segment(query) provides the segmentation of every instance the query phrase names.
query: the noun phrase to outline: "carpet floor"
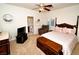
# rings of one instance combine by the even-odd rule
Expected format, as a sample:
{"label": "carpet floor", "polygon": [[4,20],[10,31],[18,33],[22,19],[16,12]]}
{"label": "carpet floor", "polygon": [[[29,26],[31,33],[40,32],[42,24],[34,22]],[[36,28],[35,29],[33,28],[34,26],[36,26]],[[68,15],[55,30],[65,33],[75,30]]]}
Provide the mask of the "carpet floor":
{"label": "carpet floor", "polygon": [[[36,43],[37,45],[36,40],[39,36],[40,35],[32,35],[28,36],[28,39],[22,44],[16,43],[16,40],[11,41],[10,43],[10,47],[11,55],[45,55],[36,45]],[[72,55],[79,55],[79,44],[78,42],[73,50]]]}

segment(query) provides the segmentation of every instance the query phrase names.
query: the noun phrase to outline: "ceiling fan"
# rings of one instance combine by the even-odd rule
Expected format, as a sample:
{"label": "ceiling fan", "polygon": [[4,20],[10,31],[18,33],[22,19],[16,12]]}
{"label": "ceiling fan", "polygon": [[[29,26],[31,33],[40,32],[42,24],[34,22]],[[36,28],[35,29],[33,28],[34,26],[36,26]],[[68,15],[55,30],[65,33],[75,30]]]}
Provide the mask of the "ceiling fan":
{"label": "ceiling fan", "polygon": [[53,8],[53,5],[51,4],[46,5],[43,3],[39,4],[37,4],[35,5],[39,7],[33,9],[37,9],[39,12],[46,11],[51,11],[51,8]]}

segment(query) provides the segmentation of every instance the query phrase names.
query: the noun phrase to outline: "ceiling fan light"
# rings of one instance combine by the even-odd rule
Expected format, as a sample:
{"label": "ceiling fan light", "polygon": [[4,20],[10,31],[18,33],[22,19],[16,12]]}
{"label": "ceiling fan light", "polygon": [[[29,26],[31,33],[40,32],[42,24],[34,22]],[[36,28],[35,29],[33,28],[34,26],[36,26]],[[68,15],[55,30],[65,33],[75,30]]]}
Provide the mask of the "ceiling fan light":
{"label": "ceiling fan light", "polygon": [[45,10],[43,8],[39,8],[40,12],[41,11]]}

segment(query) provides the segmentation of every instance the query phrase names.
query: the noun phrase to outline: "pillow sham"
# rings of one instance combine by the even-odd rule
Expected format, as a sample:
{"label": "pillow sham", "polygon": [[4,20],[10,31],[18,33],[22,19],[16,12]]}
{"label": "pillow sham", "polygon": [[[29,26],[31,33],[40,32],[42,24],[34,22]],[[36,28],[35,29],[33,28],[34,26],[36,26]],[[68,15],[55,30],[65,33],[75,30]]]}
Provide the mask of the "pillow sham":
{"label": "pillow sham", "polygon": [[73,29],[68,28],[64,27],[65,28],[58,27],[56,26],[54,30],[54,31],[61,32],[68,34],[75,34],[76,30],[75,28]]}
{"label": "pillow sham", "polygon": [[76,29],[64,28],[63,27],[63,32],[69,34],[75,34],[76,30]]}
{"label": "pillow sham", "polygon": [[63,31],[63,28],[58,27],[56,26],[54,30],[54,31],[61,32]]}

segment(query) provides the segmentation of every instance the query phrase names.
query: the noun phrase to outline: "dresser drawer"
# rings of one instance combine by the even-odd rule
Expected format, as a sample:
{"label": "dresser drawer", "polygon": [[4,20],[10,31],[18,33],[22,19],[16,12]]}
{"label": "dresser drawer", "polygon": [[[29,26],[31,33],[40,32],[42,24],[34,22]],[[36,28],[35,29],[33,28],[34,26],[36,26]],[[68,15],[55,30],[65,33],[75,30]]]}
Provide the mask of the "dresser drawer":
{"label": "dresser drawer", "polygon": [[9,39],[4,39],[6,40],[1,40],[0,43],[0,55],[5,55],[10,54],[10,46]]}
{"label": "dresser drawer", "polygon": [[3,45],[5,46],[0,46],[0,55],[3,54],[7,54],[6,50],[7,52],[7,45]]}
{"label": "dresser drawer", "polygon": [[6,40],[1,40],[0,43],[0,45],[7,43],[9,43],[9,39],[4,39]]}

